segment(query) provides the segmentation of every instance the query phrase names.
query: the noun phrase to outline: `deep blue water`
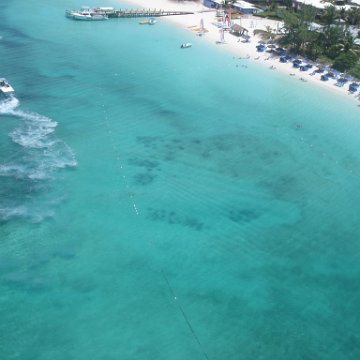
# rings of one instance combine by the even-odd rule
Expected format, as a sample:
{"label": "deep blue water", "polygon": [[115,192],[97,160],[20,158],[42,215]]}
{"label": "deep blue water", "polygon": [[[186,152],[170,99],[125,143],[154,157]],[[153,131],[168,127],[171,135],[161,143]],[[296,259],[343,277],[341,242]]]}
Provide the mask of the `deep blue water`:
{"label": "deep blue water", "polygon": [[[36,0],[29,3],[13,0],[0,6],[0,70],[16,89],[16,96],[0,99],[0,359],[43,360],[80,359],[220,359],[314,359],[339,360],[359,358],[360,294],[358,288],[360,270],[359,219],[360,124],[359,109],[352,101],[286,77],[250,61],[247,68],[235,66],[243,61],[161,20],[154,27],[139,26],[136,19],[84,23],[65,19],[64,9],[81,7],[81,2]],[[189,40],[195,45],[190,49],[180,50],[179,45]]]}

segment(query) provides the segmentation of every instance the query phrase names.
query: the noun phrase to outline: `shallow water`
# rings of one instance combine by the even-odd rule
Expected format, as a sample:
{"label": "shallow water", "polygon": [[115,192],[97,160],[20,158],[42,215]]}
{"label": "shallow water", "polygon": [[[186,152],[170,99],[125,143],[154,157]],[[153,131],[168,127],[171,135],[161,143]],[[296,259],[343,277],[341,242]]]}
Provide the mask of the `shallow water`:
{"label": "shallow water", "polygon": [[[16,97],[0,100],[0,313],[0,359],[296,359],[359,359],[359,233],[359,108],[351,101],[225,53],[160,20],[154,27],[138,26],[136,19],[89,23],[66,20],[64,9],[82,6],[68,1],[48,2],[37,0],[36,5],[15,1],[2,5],[0,26],[1,72],[16,89]],[[180,51],[179,45],[190,40],[195,46]]]}

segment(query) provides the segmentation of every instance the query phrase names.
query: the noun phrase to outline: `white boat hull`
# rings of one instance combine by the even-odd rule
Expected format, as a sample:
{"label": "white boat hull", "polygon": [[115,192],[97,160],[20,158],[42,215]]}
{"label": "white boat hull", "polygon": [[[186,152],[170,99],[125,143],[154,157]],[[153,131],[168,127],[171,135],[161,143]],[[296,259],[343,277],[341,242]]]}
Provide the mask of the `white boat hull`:
{"label": "white boat hull", "polygon": [[5,94],[9,94],[14,92],[14,90],[10,85],[7,87],[0,87],[0,91]]}
{"label": "white boat hull", "polygon": [[90,10],[73,11],[67,10],[65,13],[67,17],[75,20],[86,21],[103,21],[108,19],[108,18],[106,14],[102,14],[96,13]]}
{"label": "white boat hull", "polygon": [[4,79],[0,79],[0,91],[4,94],[10,94],[14,92],[14,90],[12,86]]}
{"label": "white boat hull", "polygon": [[105,16],[101,15],[87,15],[77,14],[73,14],[73,18],[74,20],[89,21],[101,21],[109,19]]}

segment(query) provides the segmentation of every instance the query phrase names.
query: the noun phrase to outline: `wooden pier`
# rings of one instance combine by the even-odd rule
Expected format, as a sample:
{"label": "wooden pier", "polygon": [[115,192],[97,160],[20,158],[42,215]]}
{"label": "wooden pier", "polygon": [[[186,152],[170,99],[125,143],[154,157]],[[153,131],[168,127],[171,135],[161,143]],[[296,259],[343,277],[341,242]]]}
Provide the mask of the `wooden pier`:
{"label": "wooden pier", "polygon": [[128,9],[120,10],[122,9],[116,10],[102,10],[101,8],[97,8],[93,10],[99,14],[106,14],[110,18],[129,18],[152,17],[175,16],[181,15],[185,15],[194,14],[193,12],[179,11],[168,11],[153,9]]}

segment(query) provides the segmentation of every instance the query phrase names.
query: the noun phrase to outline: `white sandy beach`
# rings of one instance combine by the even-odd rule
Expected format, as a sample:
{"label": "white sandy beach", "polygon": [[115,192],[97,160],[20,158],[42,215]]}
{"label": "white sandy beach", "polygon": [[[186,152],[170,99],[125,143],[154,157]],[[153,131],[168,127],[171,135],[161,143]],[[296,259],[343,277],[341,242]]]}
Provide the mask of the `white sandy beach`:
{"label": "white sandy beach", "polygon": [[[172,11],[173,10],[194,12],[194,14],[186,15],[163,17],[158,21],[169,21],[191,32],[191,36],[198,36],[198,29],[202,18],[207,32],[201,37],[206,41],[210,42],[226,51],[232,52],[236,57],[247,58],[262,64],[268,67],[270,71],[281,71],[287,76],[291,76],[296,81],[301,81],[308,84],[314,84],[328,91],[332,91],[344,96],[350,97],[357,101],[357,97],[348,93],[348,83],[341,87],[335,86],[336,80],[330,79],[326,82],[320,80],[320,73],[313,76],[308,75],[313,71],[302,72],[292,67],[292,63],[280,63],[278,58],[270,59],[271,54],[267,52],[263,53],[257,52],[256,47],[261,39],[253,34],[255,29],[266,30],[269,25],[275,31],[281,24],[277,21],[246,15],[244,15],[240,18],[232,21],[247,29],[251,38],[249,43],[244,43],[240,41],[243,39],[226,32],[224,36],[226,44],[217,44],[220,38],[219,29],[216,25],[216,10],[210,9],[202,5],[201,2],[168,0],[125,0],[131,7]],[[186,42],[192,37],[186,37]]]}

